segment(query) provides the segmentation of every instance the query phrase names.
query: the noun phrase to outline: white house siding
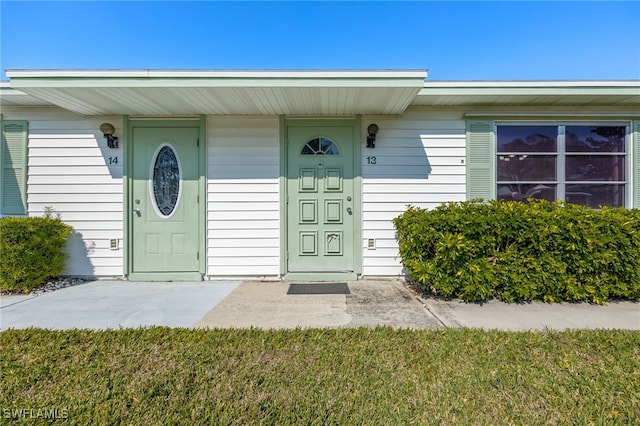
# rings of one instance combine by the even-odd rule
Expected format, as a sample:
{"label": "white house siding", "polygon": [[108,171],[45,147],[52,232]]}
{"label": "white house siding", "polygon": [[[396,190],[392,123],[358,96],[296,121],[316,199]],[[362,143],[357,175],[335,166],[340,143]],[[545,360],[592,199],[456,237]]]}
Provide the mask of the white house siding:
{"label": "white house siding", "polygon": [[[95,117],[87,118],[59,110],[43,109],[26,111],[3,109],[3,120],[28,120],[28,162],[27,203],[29,216],[41,216],[47,206],[53,208],[63,221],[75,228],[67,244],[68,259],[65,275],[94,276],[122,276],[123,272],[123,218],[122,149],[109,149],[103,136],[98,130],[101,123],[110,122],[116,127],[116,135],[122,135],[122,120],[118,117]],[[120,247],[117,251],[110,248],[110,239],[117,239]],[[114,163],[117,156],[117,164],[108,165],[110,156]]]}
{"label": "white house siding", "polygon": [[229,277],[248,277],[277,278],[280,273],[279,158],[279,119],[275,117],[244,117],[208,116],[207,124],[207,274],[210,279]]}
{"label": "white house siding", "polygon": [[[363,243],[363,276],[402,276],[402,268],[392,219],[405,211],[408,205],[424,208],[432,208],[449,201],[462,201],[466,198],[465,175],[465,122],[460,111],[438,111],[416,107],[408,109],[401,117],[362,117],[363,135],[371,122],[379,125],[375,149],[363,148],[362,157]],[[368,249],[369,238],[375,240],[375,250]]]}

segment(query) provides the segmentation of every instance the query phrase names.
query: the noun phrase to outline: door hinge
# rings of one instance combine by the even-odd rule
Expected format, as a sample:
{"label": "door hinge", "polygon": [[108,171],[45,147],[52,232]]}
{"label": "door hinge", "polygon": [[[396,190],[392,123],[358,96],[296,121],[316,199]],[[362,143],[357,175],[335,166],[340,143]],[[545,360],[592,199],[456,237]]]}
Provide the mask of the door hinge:
{"label": "door hinge", "polygon": [[198,252],[197,250],[196,255],[197,260],[199,260],[199,250]]}
{"label": "door hinge", "polygon": [[197,195],[197,204],[199,204],[199,195]]}
{"label": "door hinge", "polygon": [[199,147],[199,137],[197,140],[197,147]]}

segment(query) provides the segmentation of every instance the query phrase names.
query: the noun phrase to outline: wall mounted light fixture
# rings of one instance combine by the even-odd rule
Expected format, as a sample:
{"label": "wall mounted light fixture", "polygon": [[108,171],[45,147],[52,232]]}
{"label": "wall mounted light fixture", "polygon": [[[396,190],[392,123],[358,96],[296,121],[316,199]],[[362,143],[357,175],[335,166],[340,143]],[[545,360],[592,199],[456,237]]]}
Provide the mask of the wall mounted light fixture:
{"label": "wall mounted light fixture", "polygon": [[109,123],[104,123],[100,125],[100,130],[103,134],[103,136],[107,139],[107,143],[108,147],[113,149],[118,148],[118,137],[114,136],[115,130],[114,126]]}
{"label": "wall mounted light fixture", "polygon": [[379,128],[377,124],[372,123],[368,126],[367,131],[368,132],[366,148],[375,148],[375,144],[376,136],[379,130]]}

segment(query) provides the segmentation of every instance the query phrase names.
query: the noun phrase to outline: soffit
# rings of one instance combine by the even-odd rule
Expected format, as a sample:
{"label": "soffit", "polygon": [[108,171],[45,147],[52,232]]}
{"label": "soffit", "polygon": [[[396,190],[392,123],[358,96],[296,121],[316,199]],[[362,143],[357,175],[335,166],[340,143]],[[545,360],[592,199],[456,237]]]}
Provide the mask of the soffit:
{"label": "soffit", "polygon": [[48,103],[19,90],[11,88],[8,82],[0,82],[0,106],[37,106],[48,105]]}
{"label": "soffit", "polygon": [[520,81],[498,82],[426,82],[411,104],[425,106],[475,106],[520,105],[535,106],[539,105],[558,106],[640,106],[640,81]]}
{"label": "soffit", "polygon": [[263,71],[251,72],[189,71],[28,71],[14,70],[8,71],[11,87],[43,101],[83,115],[188,115],[201,114],[224,115],[309,115],[401,114],[423,87],[427,71]]}

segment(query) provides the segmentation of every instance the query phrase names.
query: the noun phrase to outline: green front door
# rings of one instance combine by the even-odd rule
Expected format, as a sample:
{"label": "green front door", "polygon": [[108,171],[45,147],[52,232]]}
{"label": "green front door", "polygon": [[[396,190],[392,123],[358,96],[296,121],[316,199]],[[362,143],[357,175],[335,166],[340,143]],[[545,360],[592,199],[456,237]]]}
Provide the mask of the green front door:
{"label": "green front door", "polygon": [[130,215],[131,236],[130,279],[147,280],[160,280],[201,279],[199,272],[199,207],[198,128],[141,128],[133,128],[133,163],[130,202],[131,210]]}
{"label": "green front door", "polygon": [[288,273],[305,275],[310,279],[322,279],[329,274],[354,274],[354,222],[356,205],[354,198],[354,173],[353,154],[354,126],[326,126],[321,127],[289,126],[287,130],[287,214],[288,222],[287,229]]}

